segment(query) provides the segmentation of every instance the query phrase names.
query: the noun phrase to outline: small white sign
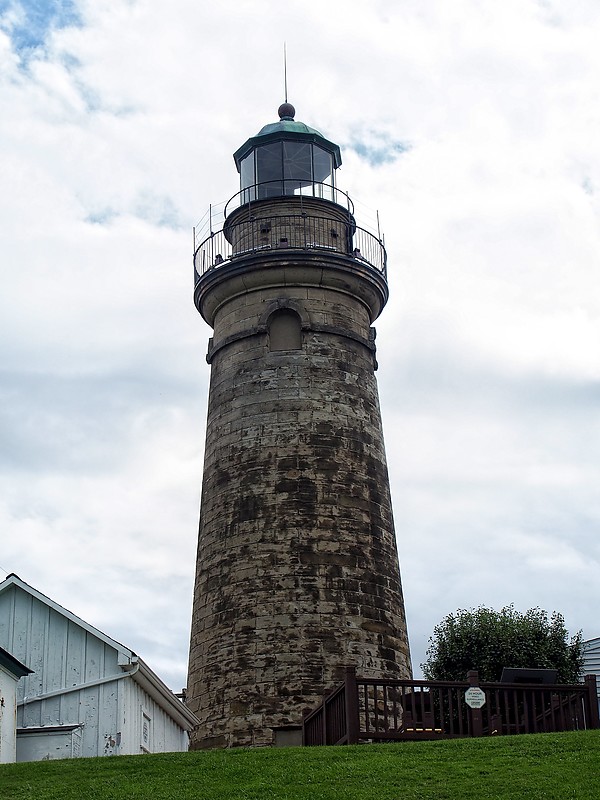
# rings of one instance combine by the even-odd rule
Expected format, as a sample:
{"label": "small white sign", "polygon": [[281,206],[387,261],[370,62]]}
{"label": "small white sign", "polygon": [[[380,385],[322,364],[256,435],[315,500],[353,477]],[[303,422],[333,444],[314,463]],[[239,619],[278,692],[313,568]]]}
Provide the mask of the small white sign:
{"label": "small white sign", "polygon": [[465,701],[470,708],[475,709],[481,708],[485,704],[486,700],[485,694],[480,688],[476,687],[470,687],[465,693]]}

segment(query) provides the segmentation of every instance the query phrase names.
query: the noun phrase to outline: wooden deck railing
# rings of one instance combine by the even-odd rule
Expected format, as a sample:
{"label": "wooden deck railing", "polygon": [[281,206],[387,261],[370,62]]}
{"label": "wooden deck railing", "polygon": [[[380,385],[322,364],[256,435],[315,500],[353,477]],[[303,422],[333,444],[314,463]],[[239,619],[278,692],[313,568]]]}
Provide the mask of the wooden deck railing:
{"label": "wooden deck railing", "polygon": [[[361,741],[390,741],[408,739],[430,739],[566,731],[600,728],[595,676],[587,676],[583,685],[546,685],[515,683],[479,683],[477,672],[470,672],[466,682],[403,680],[382,680],[356,677],[355,668],[347,668],[344,682],[323,699],[320,705],[305,717],[303,724],[303,744],[308,745],[352,744]],[[479,687],[485,695],[485,704],[480,708],[471,708],[466,704],[465,691],[471,687]]]}

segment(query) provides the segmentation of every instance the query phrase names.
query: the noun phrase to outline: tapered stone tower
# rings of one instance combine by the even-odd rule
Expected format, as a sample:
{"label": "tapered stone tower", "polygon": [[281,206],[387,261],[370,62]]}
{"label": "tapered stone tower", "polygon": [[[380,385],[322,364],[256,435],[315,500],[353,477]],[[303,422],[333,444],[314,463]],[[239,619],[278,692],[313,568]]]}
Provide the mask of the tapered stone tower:
{"label": "tapered stone tower", "polygon": [[287,102],[279,108],[280,121],[265,127],[233,154],[241,179],[241,192],[227,205],[223,228],[202,241],[195,249],[195,305],[214,332],[207,351],[211,374],[190,653],[187,704],[202,720],[191,747],[267,745],[293,740],[304,711],[313,707],[325,691],[342,679],[345,665],[355,665],[360,675],[406,678],[411,669],[377,389],[373,323],[388,300],[385,251],[381,241],[356,225],[350,200],[334,184],[341,160],[339,147],[302,123],[294,121],[295,109]]}

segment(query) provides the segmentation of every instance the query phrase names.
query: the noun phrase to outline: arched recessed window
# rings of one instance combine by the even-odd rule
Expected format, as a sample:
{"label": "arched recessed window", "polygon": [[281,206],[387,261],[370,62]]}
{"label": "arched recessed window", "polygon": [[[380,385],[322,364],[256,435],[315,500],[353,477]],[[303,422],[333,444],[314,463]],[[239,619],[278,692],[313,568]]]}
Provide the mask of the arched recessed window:
{"label": "arched recessed window", "polygon": [[293,311],[289,309],[283,309],[274,313],[269,320],[268,333],[269,331],[269,349],[273,351],[298,350],[302,348],[302,338],[300,317]]}

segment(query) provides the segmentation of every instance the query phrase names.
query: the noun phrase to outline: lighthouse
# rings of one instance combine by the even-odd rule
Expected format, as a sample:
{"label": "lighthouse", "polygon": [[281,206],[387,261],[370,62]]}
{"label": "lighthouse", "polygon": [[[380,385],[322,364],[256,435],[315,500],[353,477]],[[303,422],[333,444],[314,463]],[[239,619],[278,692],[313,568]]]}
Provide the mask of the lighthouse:
{"label": "lighthouse", "polygon": [[279,120],[262,128],[233,154],[240,177],[240,192],[226,204],[223,225],[194,244],[195,306],[213,330],[206,355],[211,370],[186,702],[202,722],[192,737],[192,747],[262,746],[297,742],[303,714],[317,704],[324,693],[342,680],[346,665],[365,677],[408,678],[412,674],[376,379],[375,322],[388,300],[386,253],[381,238],[358,226],[351,199],[337,187],[336,172],[341,163],[340,148],[312,127],[295,120],[295,108],[286,102],[278,110]]}

